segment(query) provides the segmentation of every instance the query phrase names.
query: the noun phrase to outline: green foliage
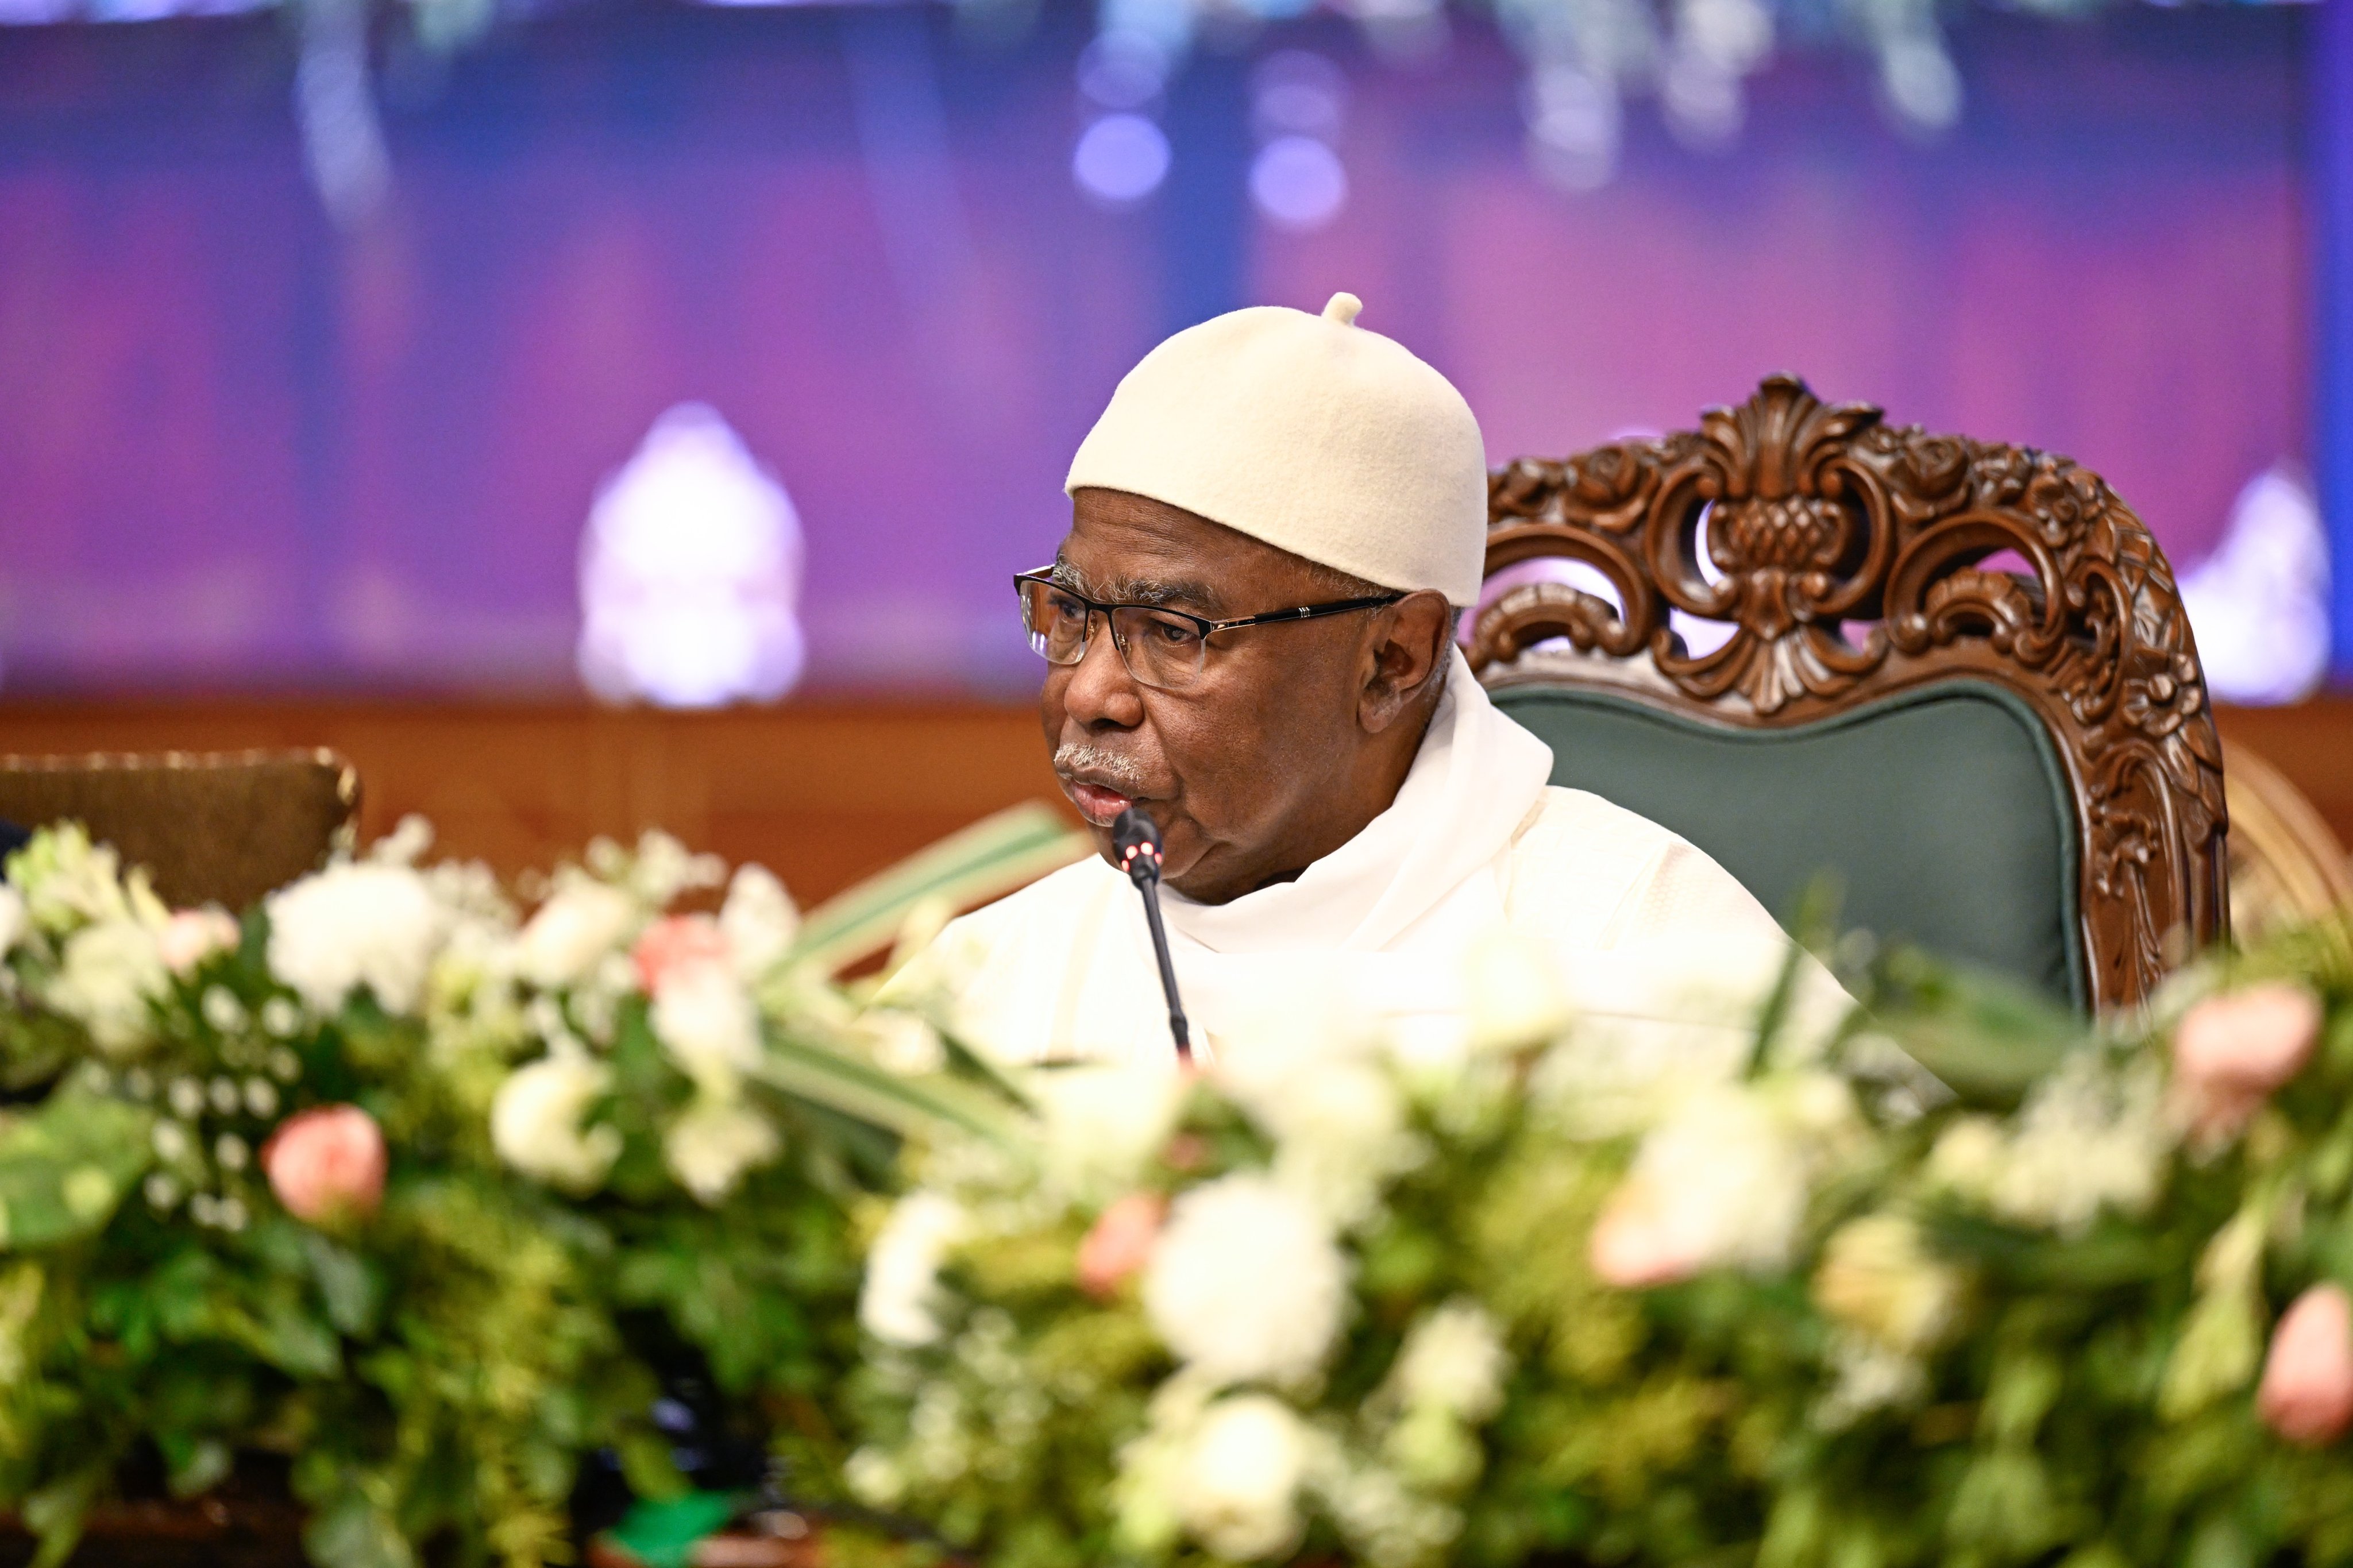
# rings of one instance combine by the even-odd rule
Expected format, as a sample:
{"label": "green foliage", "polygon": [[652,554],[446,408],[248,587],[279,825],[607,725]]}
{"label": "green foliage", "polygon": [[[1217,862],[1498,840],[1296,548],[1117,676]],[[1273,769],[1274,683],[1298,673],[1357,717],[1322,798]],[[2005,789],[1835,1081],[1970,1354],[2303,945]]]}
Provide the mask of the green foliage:
{"label": "green foliage", "polygon": [[[288,1476],[322,1565],[543,1564],[573,1558],[568,1503],[584,1455],[608,1450],[643,1503],[631,1538],[669,1557],[730,1505],[696,1487],[653,1417],[665,1370],[691,1363],[773,1453],[772,1480],[853,1521],[828,1538],[839,1568],[931,1568],[952,1553],[1008,1568],[1205,1568],[1237,1560],[1502,1568],[1537,1557],[1694,1568],[2098,1568],[2353,1563],[2353,1472],[2340,1446],[2289,1444],[2259,1415],[2255,1390],[2280,1316],[2316,1284],[2353,1285],[2353,927],[2330,922],[2200,963],[2142,1015],[2088,1028],[2027,995],[1896,952],[1851,981],[1871,1010],[1823,1029],[1793,963],[1725,1054],[1629,1078],[1622,1042],[1570,1019],[1438,1054],[1382,1051],[1312,1016],[1198,1080],[1143,1075],[1106,1098],[1086,1072],[1008,1076],[829,979],[832,961],[932,929],[943,894],[970,895],[1069,849],[1022,816],[982,828],[797,928],[779,888],[739,878],[720,916],[662,917],[716,871],[659,839],[557,874],[536,933],[477,871],[339,867],[236,922],[173,923],[138,879],[73,832],[39,837],[0,892],[0,1498],[62,1563],[90,1509],[132,1475],[191,1498],[260,1463]],[[2184,1016],[2277,983],[2319,1005],[2308,1062],[2251,1096],[2207,1102],[2171,1055]],[[381,1189],[315,1206],[269,1173],[293,1117],[364,1111],[386,1143]],[[1205,1372],[1202,1321],[1273,1342],[1325,1306],[1298,1282],[1326,1265],[1338,1304],[1311,1363]],[[1210,1190],[1248,1198],[1187,1266],[1221,1284],[1155,1296],[1182,1214]],[[1312,1212],[1288,1253],[1236,1265],[1273,1192]],[[1227,1416],[1261,1422],[1223,1473],[1206,1433]],[[1147,1239],[1111,1273],[1120,1205]],[[1412,1371],[1451,1322],[1453,1372]],[[668,990],[667,963],[723,965]]]}
{"label": "green foliage", "polygon": [[33,1250],[79,1239],[102,1230],[128,1190],[148,1168],[153,1116],[143,1109],[99,1095],[69,1090],[51,1096],[31,1112],[0,1117],[0,1250]]}
{"label": "green foliage", "polygon": [[[0,1500],[41,1537],[43,1563],[62,1562],[90,1510],[128,1475],[154,1476],[173,1497],[203,1494],[247,1466],[282,1472],[308,1513],[305,1547],[322,1568],[409,1568],[425,1562],[527,1567],[575,1560],[569,1504],[583,1456],[609,1448],[641,1497],[677,1497],[688,1489],[653,1418],[661,1368],[690,1357],[775,1440],[786,1481],[822,1493],[842,1458],[836,1387],[856,1353],[850,1205],[887,1174],[899,1138],[941,1116],[978,1135],[1003,1098],[955,1074],[928,1086],[876,1066],[858,1008],[793,942],[793,911],[771,879],[729,900],[730,929],[659,918],[675,895],[715,879],[715,869],[652,837],[633,857],[602,845],[553,889],[603,921],[539,980],[514,911],[477,868],[414,869],[399,850],[331,869],[233,923],[216,913],[172,917],[107,852],[72,827],[36,837],[0,896]],[[303,1220],[269,1175],[273,1142],[301,1111],[355,1106],[381,1129],[389,1155],[381,1187]],[[657,1029],[629,945],[656,924],[727,965],[705,989],[705,1031],[744,1011],[750,1058],[721,1072]],[[606,1072],[574,1110],[494,1137],[493,1111],[521,1068],[562,1050]],[[765,1132],[716,1177],[678,1158],[681,1116],[714,1105]],[[614,1140],[608,1169],[574,1184],[510,1163],[571,1136]],[[926,885],[971,884],[970,860],[1037,850],[1034,830],[989,832],[930,863]]]}
{"label": "green foliage", "polygon": [[[2254,1398],[2274,1324],[2316,1283],[2353,1284],[2353,926],[2333,921],[2194,965],[2142,1015],[2090,1026],[2013,989],[1895,952],[1849,982],[1871,1005],[1827,1037],[1790,1037],[1789,976],[1761,1008],[1745,1079],[1670,1070],[1640,1093],[1589,1072],[1580,1028],[1435,1072],[1425,1058],[1391,1061],[1419,1157],[1384,1171],[1370,1208],[1330,1207],[1349,1280],[1348,1310],[1311,1379],[1241,1379],[1197,1398],[1271,1394],[1293,1412],[1311,1459],[1297,1486],[1298,1528],[1238,1552],[1249,1560],[1493,1566],[1541,1560],[1769,1568],[2104,1568],[2353,1563],[2353,1468],[2340,1442],[2301,1447],[2267,1426]],[[1319,1095],[1325,1065],[1271,1098],[1244,1079],[1200,1085],[1157,1152],[1108,1186],[1057,1184],[1053,1150],[1038,1168],[928,1155],[917,1171],[966,1216],[940,1272],[935,1340],[871,1348],[859,1382],[861,1451],[850,1471],[871,1502],[910,1514],[976,1560],[1029,1568],[1116,1563],[1189,1567],[1216,1560],[1219,1518],[1183,1489],[1138,1531],[1134,1500],[1188,1366],[1134,1279],[1107,1298],[1082,1289],[1072,1262],[1123,1193],[1188,1194],[1236,1172],[1309,1172],[1298,1101]],[[2221,1100],[2173,1062],[2174,1035],[2194,1008],[2210,1032],[2264,1028],[2231,1011],[2248,989],[2277,982],[2319,1002],[2317,1046],[2286,1082]],[[1409,1337],[1443,1303],[1472,1301],[1500,1329],[1512,1369],[1492,1415],[1451,1424],[1398,1417],[1395,1390]],[[1771,1126],[1805,1169],[1801,1210],[1776,1246],[1754,1245],[1774,1211],[1712,1170],[1745,1125]],[[1317,1464],[1386,1465],[1451,1522],[1424,1543],[1361,1528]],[[1630,1265],[1596,1232],[1706,1192],[1742,1223],[1681,1233],[1714,1236],[1691,1257]],[[859,1552],[905,1562],[923,1550],[875,1536]]]}

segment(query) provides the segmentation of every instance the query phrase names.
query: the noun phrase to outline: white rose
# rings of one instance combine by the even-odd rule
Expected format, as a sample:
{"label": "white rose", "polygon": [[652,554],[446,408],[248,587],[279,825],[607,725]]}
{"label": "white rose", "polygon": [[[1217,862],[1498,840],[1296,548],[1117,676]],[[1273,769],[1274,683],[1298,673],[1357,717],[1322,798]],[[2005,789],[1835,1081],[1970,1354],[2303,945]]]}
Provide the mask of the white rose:
{"label": "white rose", "polygon": [[718,919],[738,973],[747,981],[758,979],[781,962],[797,938],[801,915],[782,882],[765,868],[748,864],[736,869]]}
{"label": "white rose", "polygon": [[169,973],[153,931],[134,920],[121,918],[102,921],[76,931],[65,943],[59,973],[48,987],[45,998],[52,1007],[84,1025],[100,1050],[116,1056],[131,1054],[146,1044],[152,1028],[152,1004],[169,994]]}
{"label": "white rose", "polygon": [[514,950],[515,972],[523,979],[544,989],[569,987],[590,976],[604,959],[626,941],[640,911],[627,893],[608,884],[583,878],[559,889],[537,910],[517,936]]}
{"label": "white rose", "polygon": [[491,1110],[491,1131],[495,1150],[507,1163],[528,1176],[578,1194],[596,1188],[621,1151],[621,1135],[608,1124],[584,1129],[582,1123],[592,1104],[610,1089],[612,1069],[569,1042],[560,1044],[546,1056],[514,1070],[496,1092]]}
{"label": "white rose", "polygon": [[0,958],[4,958],[22,939],[27,930],[28,921],[24,899],[12,888],[0,883]]}
{"label": "white rose", "polygon": [[1321,1363],[1339,1329],[1346,1294],[1346,1265],[1324,1218],[1308,1201],[1263,1174],[1237,1172],[1178,1196],[1146,1268],[1142,1294],[1149,1319],[1171,1351],[1215,1383],[1303,1378]]}
{"label": "white rose", "polygon": [[733,1096],[740,1075],[757,1066],[761,1058],[757,1016],[750,996],[730,968],[713,962],[681,964],[663,980],[655,995],[649,1017],[653,1030],[675,1063],[710,1096],[723,1100]]}
{"label": "white rose", "polygon": [[859,1306],[859,1322],[867,1332],[885,1343],[913,1349],[935,1342],[944,1331],[938,1319],[938,1270],[965,1226],[965,1217],[960,1206],[938,1194],[917,1191],[896,1203],[868,1255]]}
{"label": "white rose", "polygon": [[664,1137],[665,1162],[673,1175],[702,1203],[715,1205],[730,1194],[749,1170],[773,1160],[782,1150],[779,1139],[768,1121],[748,1104],[699,1096],[672,1123]]}
{"label": "white rose", "polygon": [[1252,1393],[1229,1397],[1211,1405],[1194,1430],[1174,1498],[1183,1528],[1217,1556],[1235,1563],[1285,1557],[1297,1544],[1303,1527],[1296,1500],[1306,1460],[1306,1437],[1299,1419],[1285,1404],[1267,1394]]}
{"label": "white rose", "polygon": [[1509,1359],[1493,1318],[1477,1303],[1461,1300],[1440,1307],[1417,1323],[1402,1347],[1391,1374],[1402,1402],[1409,1407],[1437,1407],[1470,1423],[1483,1422],[1500,1407]]}
{"label": "white rose", "polygon": [[407,866],[383,863],[346,863],[330,867],[270,896],[265,904],[271,930],[267,955],[271,973],[295,991],[315,1013],[332,1012],[359,986],[366,985],[387,1013],[412,1011],[447,930],[447,913],[434,898],[424,878]]}
{"label": "white rose", "polygon": [[1620,1286],[1655,1283],[1728,1265],[1765,1273],[1787,1267],[1810,1189],[1809,1152],[1827,1131],[1814,1094],[1775,1095],[1726,1084],[1697,1091],[1644,1138],[1623,1185],[1605,1211],[1590,1243],[1601,1277]]}
{"label": "white rose", "polygon": [[1168,1066],[1078,1066],[1040,1070],[1021,1079],[1021,1086],[1038,1107],[1044,1122],[1044,1156],[1049,1173],[1058,1184],[1080,1193],[1124,1190],[1169,1138],[1182,1107],[1187,1081]]}

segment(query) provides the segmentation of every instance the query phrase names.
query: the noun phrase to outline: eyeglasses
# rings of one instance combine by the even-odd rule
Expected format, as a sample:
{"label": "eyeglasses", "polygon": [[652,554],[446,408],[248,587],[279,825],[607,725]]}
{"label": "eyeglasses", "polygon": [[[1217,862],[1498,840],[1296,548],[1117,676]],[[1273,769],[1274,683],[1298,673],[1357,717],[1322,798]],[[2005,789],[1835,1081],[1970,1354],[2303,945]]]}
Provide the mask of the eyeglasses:
{"label": "eyeglasses", "polygon": [[1016,576],[1025,626],[1033,648],[1051,664],[1074,667],[1084,658],[1094,616],[1102,615],[1129,674],[1142,685],[1177,691],[1195,684],[1205,666],[1208,637],[1216,634],[1267,624],[1286,624],[1383,607],[1408,596],[1398,593],[1312,605],[1228,620],[1212,620],[1160,606],[1093,602],[1053,580],[1049,568]]}

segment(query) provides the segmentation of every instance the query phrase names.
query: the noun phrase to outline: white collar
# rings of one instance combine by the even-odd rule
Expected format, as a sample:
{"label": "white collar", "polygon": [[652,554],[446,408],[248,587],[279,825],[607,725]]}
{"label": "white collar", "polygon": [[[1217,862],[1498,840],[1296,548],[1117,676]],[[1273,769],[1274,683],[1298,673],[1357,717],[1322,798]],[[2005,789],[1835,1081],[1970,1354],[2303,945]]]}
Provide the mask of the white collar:
{"label": "white collar", "polygon": [[1216,905],[1200,904],[1168,889],[1164,894],[1165,918],[1175,931],[1217,952],[1383,949],[1469,877],[1504,851],[1550,780],[1551,748],[1494,708],[1459,649],[1452,651],[1444,691],[1407,777],[1391,805],[1346,844],[1307,868],[1299,878]]}

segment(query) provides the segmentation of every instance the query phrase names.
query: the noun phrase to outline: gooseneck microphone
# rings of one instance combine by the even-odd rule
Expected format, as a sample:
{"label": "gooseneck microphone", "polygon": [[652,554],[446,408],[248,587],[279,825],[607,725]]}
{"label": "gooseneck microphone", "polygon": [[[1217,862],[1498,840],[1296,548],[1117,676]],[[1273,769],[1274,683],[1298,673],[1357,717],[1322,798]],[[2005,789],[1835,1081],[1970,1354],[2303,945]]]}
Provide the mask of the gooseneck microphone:
{"label": "gooseneck microphone", "polygon": [[1168,1008],[1169,1025],[1179,1061],[1189,1063],[1192,1059],[1187,1019],[1182,1010],[1157,895],[1162,862],[1162,840],[1159,827],[1153,818],[1140,808],[1132,805],[1121,813],[1113,825],[1113,845],[1120,865],[1140,893]]}

